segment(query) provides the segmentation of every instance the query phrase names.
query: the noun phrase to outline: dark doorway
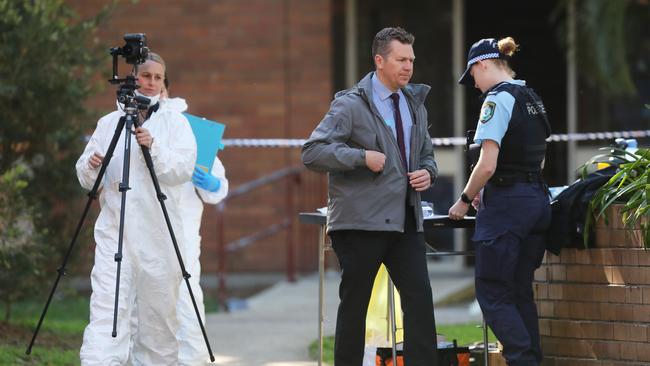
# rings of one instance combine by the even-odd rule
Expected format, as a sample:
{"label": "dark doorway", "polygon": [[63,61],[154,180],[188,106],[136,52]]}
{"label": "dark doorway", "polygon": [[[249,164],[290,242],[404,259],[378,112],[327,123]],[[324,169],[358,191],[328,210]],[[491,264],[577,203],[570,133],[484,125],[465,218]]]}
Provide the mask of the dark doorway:
{"label": "dark doorway", "polygon": [[[453,134],[453,78],[451,74],[451,0],[416,1],[400,2],[384,0],[357,0],[357,10],[358,73],[359,79],[374,69],[371,53],[372,42],[376,33],[385,27],[394,26],[402,27],[414,35],[416,40],[414,46],[416,60],[412,82],[426,84],[432,87],[426,101],[430,126],[429,131],[432,137],[447,137]],[[345,0],[335,0],[333,4],[334,84],[336,90],[345,89],[345,67],[344,63],[345,27]]]}
{"label": "dark doorway", "polygon": [[[511,35],[520,46],[519,52],[514,55],[511,64],[517,74],[516,78],[525,80],[542,98],[547,109],[553,133],[566,133],[566,66],[565,51],[561,48],[556,25],[553,19],[559,1],[531,1],[505,0],[497,3],[488,1],[466,1],[466,50],[476,41],[483,38],[502,38]],[[550,143],[546,161],[545,174],[549,185],[563,185],[566,181],[566,144],[561,142]],[[469,129],[475,128],[481,104],[478,98],[480,91],[468,88],[466,95],[467,99],[466,108]]]}

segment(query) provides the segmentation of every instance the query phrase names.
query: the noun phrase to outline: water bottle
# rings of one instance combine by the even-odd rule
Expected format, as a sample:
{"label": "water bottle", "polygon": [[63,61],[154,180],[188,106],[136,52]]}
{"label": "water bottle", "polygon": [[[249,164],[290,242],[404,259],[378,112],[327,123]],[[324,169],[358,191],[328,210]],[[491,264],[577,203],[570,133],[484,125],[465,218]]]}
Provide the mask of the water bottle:
{"label": "water bottle", "polygon": [[[638,143],[636,139],[627,139],[626,142],[627,147],[624,149],[628,152],[632,154],[636,154],[636,152],[638,149]],[[629,155],[628,158],[630,158]]]}
{"label": "water bottle", "polygon": [[433,203],[425,201],[422,201],[421,203],[423,214],[423,218],[430,218],[434,216]]}
{"label": "water bottle", "polygon": [[[616,148],[627,151],[626,155],[624,153],[612,150],[612,155],[628,161],[636,160],[629,154],[635,154],[638,149],[638,143],[636,139],[630,139],[616,138],[615,141]],[[611,158],[610,160],[615,161],[615,158]]]}

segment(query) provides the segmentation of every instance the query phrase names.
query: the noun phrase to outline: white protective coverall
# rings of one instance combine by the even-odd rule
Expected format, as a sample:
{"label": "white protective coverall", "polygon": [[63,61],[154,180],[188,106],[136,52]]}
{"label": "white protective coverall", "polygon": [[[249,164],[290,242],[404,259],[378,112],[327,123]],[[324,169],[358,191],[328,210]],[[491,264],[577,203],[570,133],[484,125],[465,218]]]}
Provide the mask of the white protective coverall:
{"label": "white protective coverall", "polygon": [[[189,281],[203,321],[205,322],[205,309],[203,299],[203,293],[199,283],[201,270],[200,258],[200,244],[201,240],[200,231],[203,209],[203,203],[216,204],[226,197],[228,190],[228,181],[225,175],[225,168],[217,156],[216,156],[210,173],[220,180],[220,188],[215,192],[210,192],[194,186],[191,181],[184,184],[181,191],[181,203],[180,209],[184,231],[184,244],[183,259],[187,271],[191,276]],[[180,286],[179,297],[177,304],[178,319],[180,323],[177,337],[179,344],[179,366],[191,366],[204,365],[209,359],[209,355],[185,281],[183,280]],[[168,102],[171,108],[180,112],[187,110],[187,105],[182,98],[169,98]]]}
{"label": "white protective coverall", "polygon": [[[201,271],[200,256],[200,247],[201,237],[199,232],[203,209],[203,203],[215,204],[222,200],[227,194],[228,186],[224,167],[217,156],[214,162],[211,173],[220,180],[221,184],[218,192],[210,192],[194,186],[191,182],[183,185],[181,211],[185,238],[184,245],[183,258],[187,272],[191,275],[189,281],[203,321],[205,322],[205,309],[203,299],[203,293],[199,283]],[[180,323],[177,337],[179,344],[179,365],[186,366],[203,365],[210,359],[201,330],[197,321],[196,314],[184,279],[180,285],[179,298],[177,304],[177,315]]]}
{"label": "white protective coverall", "polygon": [[[117,332],[117,338],[111,337],[117,267],[114,258],[118,244],[121,197],[119,186],[122,176],[124,149],[124,131],[122,130],[112,158],[104,176],[100,198],[101,211],[95,225],[94,235],[96,243],[95,260],[91,275],[92,294],[90,302],[90,321],[85,330],[80,355],[82,366],[91,365],[105,366],[124,365],[129,357],[131,335],[130,322],[131,312],[135,310],[139,325],[134,339],[132,361],[134,365],[178,365],[178,356],[176,304],[181,277],[180,268],[154,186],[140,149],[133,135],[131,139],[130,179],[126,202]],[[167,196],[165,203],[179,246],[182,251],[184,234],[179,206],[183,184],[190,182],[196,157],[196,143],[191,129],[185,117],[177,111],[169,108],[165,100],[160,100],[160,107],[143,125],[155,139],[150,150],[162,192]],[[97,127],[76,165],[78,179],[84,188],[91,189],[100,169],[90,168],[88,161],[94,152],[105,155],[119,119],[124,113],[119,110],[102,117],[98,122]]]}

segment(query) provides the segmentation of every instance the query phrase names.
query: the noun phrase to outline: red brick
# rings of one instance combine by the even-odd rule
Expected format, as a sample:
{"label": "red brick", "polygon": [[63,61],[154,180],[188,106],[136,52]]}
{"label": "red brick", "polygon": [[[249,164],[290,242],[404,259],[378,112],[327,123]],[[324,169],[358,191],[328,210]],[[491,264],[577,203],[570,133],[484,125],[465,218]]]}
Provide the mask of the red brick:
{"label": "red brick", "polygon": [[591,264],[591,255],[593,251],[594,250],[574,250],[575,262],[575,263],[580,264]]}
{"label": "red brick", "polygon": [[643,304],[643,289],[642,287],[634,286],[635,287],[630,287],[626,288],[625,293],[625,302],[628,303],[639,304]]}
{"label": "red brick", "polygon": [[535,299],[541,300],[544,299],[548,299],[548,285],[544,283],[536,282],[537,283],[533,283],[533,284]]}
{"label": "red brick", "polygon": [[635,343],[623,343],[620,345],[621,355],[621,359],[625,360],[634,361],[638,361],[637,346]]}
{"label": "red brick", "polygon": [[624,286],[618,285],[609,285],[607,288],[607,292],[608,294],[607,299],[602,299],[605,301],[617,303],[624,303],[626,299],[626,289]]}
{"label": "red brick", "polygon": [[650,305],[629,305],[633,310],[630,311],[634,314],[633,315],[632,317],[631,315],[632,321],[643,323],[650,323]]}
{"label": "red brick", "polygon": [[641,290],[643,291],[642,298],[642,303],[646,305],[650,305],[650,287],[645,287]]}
{"label": "red brick", "polygon": [[596,228],[595,233],[594,248],[608,248],[613,246],[613,242],[612,233],[613,229],[605,228]]}
{"label": "red brick", "polygon": [[622,254],[622,265],[631,266],[638,266],[639,264],[639,258],[638,251],[636,250],[623,250],[621,254]]}
{"label": "red brick", "polygon": [[[186,98],[190,112],[226,123],[225,138],[306,138],[328,109],[333,94],[331,57],[322,57],[331,53],[331,2],[326,0],[298,1],[290,0],[288,8],[282,1],[250,0],[243,1],[229,0],[214,2],[201,0],[167,1],[142,0],[138,2],[119,2],[109,20],[97,32],[98,41],[107,46],[122,46],[124,32],[147,32],[149,46],[165,58],[171,76],[171,95]],[[298,149],[229,148],[220,153],[232,188],[287,166],[300,164]],[[278,221],[284,214],[277,210],[258,211],[257,206],[282,207],[284,186],[282,182],[271,186],[271,194],[255,193],[255,201],[239,198],[232,201],[226,213],[226,238],[230,241],[252,233]],[[286,245],[287,232],[266,238],[240,253],[229,257],[228,262],[232,270],[283,270],[285,265],[284,249]],[[215,271],[216,234],[210,226],[216,217],[206,208],[203,259],[206,273]],[[313,270],[317,262],[307,252],[315,250],[316,236],[302,231],[296,222],[292,236],[300,239],[299,251],[304,249],[303,257],[309,262],[296,262],[299,266]],[[312,211],[326,202],[326,192],[303,186],[297,194],[305,195],[299,210]],[[65,0],[85,17],[93,16],[106,2],[102,0]],[[90,106],[106,112],[114,108],[114,88],[106,87],[104,91],[90,101]],[[320,174],[315,180],[323,181],[326,177]],[[285,45],[285,29],[289,37]],[[121,74],[127,70],[120,65]],[[95,122],[88,121],[89,129]]]}
{"label": "red brick", "polygon": [[554,309],[554,305],[552,301],[539,301],[536,303],[538,307],[538,313],[539,317],[546,318],[557,316]]}
{"label": "red brick", "polygon": [[636,250],[639,266],[650,267],[650,250]]}
{"label": "red brick", "polygon": [[556,264],[562,262],[561,258],[564,257],[567,252],[571,251],[571,249],[563,249],[560,254],[560,256],[557,256],[553,254],[550,254],[547,252],[545,257],[548,264]]}
{"label": "red brick", "polygon": [[[603,243],[599,243],[598,247],[603,247],[607,248],[612,247],[630,247],[630,240],[629,235],[627,229],[603,229],[608,231],[609,236],[609,240]],[[597,233],[598,236],[598,230]]]}
{"label": "red brick", "polygon": [[593,339],[610,340],[614,339],[613,330],[613,325],[611,322],[603,321],[583,321],[581,322],[572,322],[581,328],[582,332],[582,337],[589,339]]}
{"label": "red brick", "polygon": [[553,311],[552,315],[556,318],[561,318],[565,319],[569,317],[569,303],[565,301],[555,301],[557,302],[553,302],[553,306],[552,307]]}
{"label": "red brick", "polygon": [[539,327],[540,335],[543,336],[550,336],[551,334],[551,327],[552,321],[548,319],[539,319]]}
{"label": "red brick", "polygon": [[559,284],[549,284],[548,287],[548,298],[552,300],[560,300],[564,298],[563,293],[563,285]]}
{"label": "red brick", "polygon": [[560,261],[561,263],[566,264],[571,264],[576,263],[576,249],[572,249],[570,250],[566,250],[561,252]]}
{"label": "red brick", "polygon": [[637,356],[639,361],[650,362],[650,347],[648,343],[638,343],[636,344],[637,348]]}
{"label": "red brick", "polygon": [[549,266],[547,265],[543,265],[535,271],[534,275],[534,279],[537,281],[546,281],[548,276],[547,275],[547,274],[549,270]]}

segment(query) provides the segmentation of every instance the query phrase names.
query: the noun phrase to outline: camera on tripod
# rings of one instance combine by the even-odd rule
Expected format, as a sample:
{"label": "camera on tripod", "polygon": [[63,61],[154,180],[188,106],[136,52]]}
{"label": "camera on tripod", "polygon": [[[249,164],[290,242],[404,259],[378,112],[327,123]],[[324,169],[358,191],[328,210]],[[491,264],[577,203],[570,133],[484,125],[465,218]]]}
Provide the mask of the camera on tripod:
{"label": "camera on tripod", "polygon": [[[146,63],[150,54],[146,42],[146,36],[141,33],[123,35],[126,45],[109,49],[113,63],[113,77],[108,81],[114,85],[118,85],[117,96],[119,107],[124,113],[116,117],[112,112],[106,123],[115,123],[115,130],[108,146],[105,150],[101,166],[96,174],[94,183],[88,195],[88,200],[61,266],[57,271],[58,275],[55,281],[25,353],[30,354],[33,346],[61,277],[65,274],[65,267],[89,210],[92,201],[96,199],[116,146],[122,135],[124,146],[122,157],[122,178],[119,184],[119,190],[121,197],[117,243],[117,251],[114,256],[116,267],[112,337],[116,339],[118,328],[118,311],[120,307],[120,276],[123,257],[126,194],[130,189],[129,180],[132,146],[133,129],[141,126],[139,109],[147,109],[152,100],[136,92],[138,87],[136,74],[137,66]],[[167,198],[161,189],[150,150],[151,145],[146,146],[136,141],[140,148],[145,165],[149,172],[155,192],[155,196],[159,201],[171,241],[196,314],[211,361],[215,361],[200,312],[189,281],[190,275],[185,268],[181,253],[165,203]],[[127,64],[133,65],[131,72],[123,79],[118,78],[118,56],[124,57]],[[112,248],[114,244],[112,237],[102,244]],[[104,151],[98,143],[93,154],[97,154],[97,150]],[[156,109],[152,108],[145,118],[149,118]],[[97,168],[87,164],[89,170]],[[127,320],[127,332],[131,324]],[[126,245],[137,244],[129,241]],[[166,124],[164,119],[159,123]]]}
{"label": "camera on tripod", "polygon": [[146,35],[142,33],[134,33],[130,34],[125,34],[124,39],[126,43],[123,47],[115,47],[111,48],[110,52],[114,57],[119,56],[123,56],[128,64],[141,64],[145,62],[149,52],[146,41]]}
{"label": "camera on tripod", "polygon": [[[116,92],[117,96],[117,101],[126,108],[147,109],[150,103],[150,99],[140,95],[136,95],[134,91],[138,88],[134,73],[136,65],[145,63],[149,54],[149,49],[146,42],[146,35],[143,33],[130,33],[124,35],[125,45],[121,47],[114,47],[109,50],[113,58],[113,75],[109,82],[114,85],[120,85]],[[124,57],[126,63],[134,65],[132,72],[123,79],[120,79],[118,75],[118,56]]]}

